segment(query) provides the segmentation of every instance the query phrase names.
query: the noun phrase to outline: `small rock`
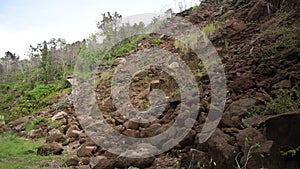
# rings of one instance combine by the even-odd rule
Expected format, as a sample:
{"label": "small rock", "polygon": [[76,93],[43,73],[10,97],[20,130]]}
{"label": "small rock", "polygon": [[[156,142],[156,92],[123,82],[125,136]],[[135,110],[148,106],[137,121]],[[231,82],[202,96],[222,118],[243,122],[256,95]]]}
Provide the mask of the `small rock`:
{"label": "small rock", "polygon": [[70,166],[78,166],[79,162],[79,159],[77,157],[73,157],[69,159],[65,162],[65,165]]}
{"label": "small rock", "polygon": [[230,82],[229,85],[228,85],[230,89],[231,89],[236,93],[242,93],[240,92],[245,91],[247,90],[255,87],[255,82],[251,79],[248,77],[240,76],[242,77],[239,77],[233,81]]}
{"label": "small rock", "polygon": [[126,59],[122,57],[118,57],[120,58],[116,58],[113,63],[113,66],[117,66],[118,65],[126,62]]}
{"label": "small rock", "polygon": [[142,137],[150,137],[156,135],[157,130],[162,127],[162,125],[158,123],[155,123],[150,126],[141,130],[140,135]]}
{"label": "small rock", "polygon": [[190,131],[185,138],[181,141],[180,142],[179,144],[183,147],[188,146],[190,146],[194,144],[195,137],[197,133],[195,132],[197,131],[191,130]]}
{"label": "small rock", "polygon": [[55,155],[61,155],[63,151],[63,148],[59,145],[56,143],[52,143],[38,147],[37,152],[37,154],[42,156]]}
{"label": "small rock", "polygon": [[80,164],[83,165],[89,165],[90,163],[90,158],[86,157],[82,157],[84,158],[81,158],[81,160]]}
{"label": "small rock", "polygon": [[113,163],[114,165],[114,167],[119,168],[125,168],[129,166],[132,166],[140,168],[145,168],[150,167],[155,159],[155,157],[141,158],[129,158],[121,156],[119,156],[119,157],[115,159]]}
{"label": "small rock", "polygon": [[71,130],[68,134],[67,136],[71,138],[79,138],[82,132],[77,130]]}
{"label": "small rock", "polygon": [[59,142],[64,142],[66,139],[62,133],[61,134],[60,130],[56,129],[52,129],[48,134],[48,136],[46,138],[46,143]]}
{"label": "small rock", "polygon": [[97,148],[97,146],[89,146],[85,144],[84,144],[78,149],[77,154],[77,156],[80,157],[92,157],[95,152],[96,152]]}
{"label": "small rock", "polygon": [[244,125],[248,126],[248,125],[252,127],[256,127],[265,122],[270,116],[260,115],[256,115],[258,116],[255,116],[248,118],[244,120],[244,123],[247,123]]}
{"label": "small rock", "polygon": [[64,118],[64,117],[68,115],[66,112],[62,111],[60,112],[59,112],[51,118],[53,122],[54,121],[59,120]]}
{"label": "small rock", "polygon": [[192,148],[189,152],[182,157],[180,161],[181,167],[188,168],[198,168],[199,162],[201,165],[208,166],[209,164],[209,159],[207,157],[206,153]]}
{"label": "small rock", "polygon": [[122,125],[117,125],[119,126],[115,126],[114,129],[115,130],[121,133],[122,132],[124,131],[124,126]]}
{"label": "small rock", "polygon": [[78,126],[77,125],[73,125],[69,127],[66,133],[66,136],[72,138],[78,138],[81,132],[78,130],[80,130]]}
{"label": "small rock", "polygon": [[14,127],[13,126],[13,130],[17,131],[18,132],[26,130],[25,129],[25,124],[23,123],[18,125]]}
{"label": "small rock", "polygon": [[139,131],[130,129],[128,129],[124,131],[123,134],[130,137],[138,137],[139,135]]}
{"label": "small rock", "polygon": [[256,103],[256,100],[252,98],[244,98],[246,99],[241,99],[232,103],[228,108],[226,111],[227,112],[228,112],[231,117],[233,116],[237,116],[244,112],[245,111]]}
{"label": "small rock", "polygon": [[90,161],[90,164],[89,164],[92,169],[111,169],[112,165],[111,159],[110,161],[107,157],[103,156],[95,156],[97,157],[93,157]]}
{"label": "small rock", "polygon": [[139,124],[136,122],[134,121],[136,120],[128,120],[130,121],[126,121],[124,124],[124,127],[126,127],[126,129],[130,129],[137,130],[139,128]]}
{"label": "small rock", "polygon": [[283,80],[273,85],[272,88],[277,89],[286,88],[287,89],[291,88],[291,81],[289,80]]}
{"label": "small rock", "polygon": [[43,137],[43,130],[41,129],[35,129],[37,130],[32,130],[28,132],[27,137],[32,138],[32,139],[35,138],[39,138]]}

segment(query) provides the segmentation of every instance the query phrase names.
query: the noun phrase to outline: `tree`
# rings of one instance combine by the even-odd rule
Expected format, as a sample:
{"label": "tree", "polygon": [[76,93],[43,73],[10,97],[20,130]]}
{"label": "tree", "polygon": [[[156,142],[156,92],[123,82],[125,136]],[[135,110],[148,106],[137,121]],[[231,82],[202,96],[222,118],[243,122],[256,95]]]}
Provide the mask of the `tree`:
{"label": "tree", "polygon": [[5,60],[9,60],[14,61],[14,62],[19,60],[19,56],[17,56],[14,52],[14,54],[9,51],[8,50],[5,54],[5,57],[0,59]]}
{"label": "tree", "polygon": [[102,20],[97,22],[97,28],[101,31],[100,34],[100,35],[105,36],[106,40],[111,40],[113,36],[115,36],[118,31],[119,31],[120,25],[122,19],[122,15],[116,12],[112,15],[111,16],[110,12],[107,12],[107,14],[102,14]]}

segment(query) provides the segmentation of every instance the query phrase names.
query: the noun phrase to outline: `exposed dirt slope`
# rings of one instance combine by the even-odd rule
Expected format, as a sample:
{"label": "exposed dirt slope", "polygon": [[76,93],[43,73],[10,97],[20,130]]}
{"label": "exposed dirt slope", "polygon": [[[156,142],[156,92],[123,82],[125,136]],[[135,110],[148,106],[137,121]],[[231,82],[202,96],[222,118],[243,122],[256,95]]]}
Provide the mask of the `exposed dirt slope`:
{"label": "exposed dirt slope", "polygon": [[[54,104],[52,109],[30,117],[23,118],[9,124],[10,129],[16,130],[22,135],[32,138],[46,137],[48,143],[57,142],[61,144],[64,150],[74,153],[74,157],[66,163],[81,168],[111,168],[115,167],[124,168],[131,166],[136,166],[142,168],[177,168],[181,167],[190,168],[233,168],[246,165],[249,169],[264,168],[300,168],[300,144],[299,127],[300,109],[290,113],[278,115],[273,109],[267,109],[266,104],[271,99],[264,93],[269,93],[274,99],[275,95],[272,91],[283,89],[300,90],[295,86],[300,86],[300,39],[300,17],[299,1],[284,1],[280,4],[276,1],[254,0],[230,0],[222,4],[203,2],[200,7],[187,10],[175,15],[184,18],[200,28],[213,24],[217,27],[209,36],[224,64],[227,86],[227,97],[225,109],[220,124],[209,140],[202,144],[198,143],[197,135],[200,133],[208,114],[210,99],[210,83],[208,75],[193,51],[183,51],[175,46],[175,40],[169,37],[151,33],[150,37],[139,42],[133,54],[145,49],[158,48],[177,54],[186,62],[193,72],[198,84],[201,102],[197,121],[185,139],[171,150],[154,158],[140,159],[126,159],[120,158],[103,150],[91,140],[87,136],[76,118],[76,113],[71,102],[66,102],[65,107],[58,107]],[[158,88],[165,92],[168,103],[164,112],[158,119],[149,124],[135,123],[124,118],[117,110],[113,104],[111,93],[111,78],[120,61],[126,60],[127,55],[117,59],[114,66],[99,73],[99,83],[96,90],[97,94],[97,100],[100,109],[109,124],[122,134],[132,137],[150,137],[163,132],[173,124],[182,106],[187,106],[180,102],[180,91],[174,79],[167,74],[159,70],[150,68],[137,74],[132,81],[129,92],[131,104],[140,111],[145,111],[149,109],[149,94],[151,90]],[[57,128],[47,126],[41,123],[33,130],[28,133],[24,132],[26,123],[41,116],[51,118],[55,121],[62,121],[63,125]],[[167,146],[173,140],[161,140],[161,147]],[[160,44],[153,44],[153,39],[160,39]],[[292,96],[296,104],[300,96]],[[169,66],[177,66],[174,62],[170,61]]]}

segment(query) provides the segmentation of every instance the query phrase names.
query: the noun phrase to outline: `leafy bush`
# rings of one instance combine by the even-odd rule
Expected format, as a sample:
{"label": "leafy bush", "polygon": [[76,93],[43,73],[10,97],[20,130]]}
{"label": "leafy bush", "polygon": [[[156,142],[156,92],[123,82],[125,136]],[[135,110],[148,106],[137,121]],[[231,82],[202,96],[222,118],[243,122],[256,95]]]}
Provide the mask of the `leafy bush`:
{"label": "leafy bush", "polygon": [[11,115],[7,113],[8,112],[4,110],[7,109],[16,105],[16,99],[21,97],[25,94],[24,91],[33,89],[32,88],[32,84],[28,83],[29,82],[16,81],[14,82],[5,82],[0,84],[0,115],[3,115],[5,118],[5,122],[7,123],[12,119]]}
{"label": "leafy bush", "polygon": [[15,106],[11,108],[11,115],[10,120],[16,119],[16,118],[32,114],[39,110],[43,109],[47,106],[46,103],[47,99],[55,93],[55,92],[60,90],[58,84],[49,84],[47,85],[41,84],[39,85],[33,89],[28,91],[24,91],[25,95],[20,97],[18,102]]}
{"label": "leafy bush", "polygon": [[251,111],[247,113],[249,117],[257,114],[262,115],[266,113],[279,114],[287,113],[297,109],[300,108],[300,92],[299,88],[296,86],[291,89],[282,89],[276,90],[271,93],[273,93],[274,97],[270,96],[273,95],[268,93],[264,92],[269,101],[265,101],[265,106],[253,106]]}
{"label": "leafy bush", "polygon": [[274,98],[273,99],[270,95],[266,94],[269,98],[270,100],[266,105],[266,109],[277,114],[286,113],[294,110],[300,107],[300,90],[297,88],[299,87],[294,87],[291,89],[281,89],[274,92],[274,94],[277,96]]}

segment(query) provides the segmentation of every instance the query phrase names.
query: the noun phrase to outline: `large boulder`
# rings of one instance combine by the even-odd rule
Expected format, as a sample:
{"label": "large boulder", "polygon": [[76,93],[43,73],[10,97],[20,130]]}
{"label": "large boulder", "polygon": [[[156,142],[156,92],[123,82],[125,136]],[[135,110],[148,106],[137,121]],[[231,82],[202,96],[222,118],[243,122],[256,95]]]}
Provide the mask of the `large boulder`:
{"label": "large boulder", "polygon": [[288,145],[292,147],[295,147],[300,146],[300,109],[290,113],[279,115],[269,118],[265,123],[265,134],[268,139],[273,140],[275,145],[280,146]]}
{"label": "large boulder", "polygon": [[216,130],[208,140],[207,142],[208,146],[208,149],[211,154],[212,158],[216,163],[219,168],[226,169],[231,169],[235,167],[235,160],[234,160],[238,152],[238,148],[230,144],[229,143],[232,138],[228,135],[224,133],[224,132],[217,128]]}
{"label": "large boulder", "polygon": [[37,152],[37,154],[42,156],[55,155],[61,155],[63,151],[63,148],[59,145],[56,143],[52,143],[38,147]]}
{"label": "large boulder", "polygon": [[238,146],[242,148],[242,153],[241,158],[239,164],[243,166],[247,165],[247,168],[252,169],[256,169],[267,165],[268,161],[270,158],[271,152],[271,148],[273,144],[273,141],[267,140],[267,139],[261,132],[256,129],[252,128],[247,128],[243,130],[240,130],[236,136],[237,138],[237,142]]}
{"label": "large boulder", "polygon": [[300,109],[295,110],[295,111],[288,113],[275,116],[268,119],[265,123],[265,135],[269,140],[273,140],[274,143],[272,147],[272,159],[276,161],[276,166],[269,166],[275,168],[298,168],[300,165],[300,122]]}

